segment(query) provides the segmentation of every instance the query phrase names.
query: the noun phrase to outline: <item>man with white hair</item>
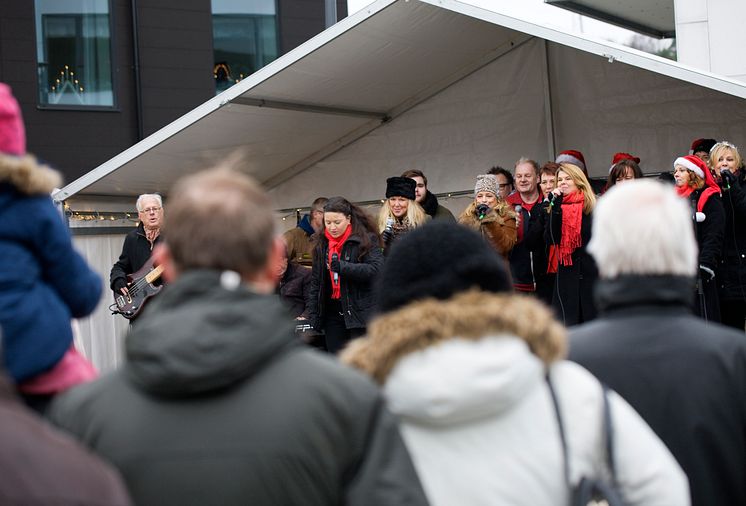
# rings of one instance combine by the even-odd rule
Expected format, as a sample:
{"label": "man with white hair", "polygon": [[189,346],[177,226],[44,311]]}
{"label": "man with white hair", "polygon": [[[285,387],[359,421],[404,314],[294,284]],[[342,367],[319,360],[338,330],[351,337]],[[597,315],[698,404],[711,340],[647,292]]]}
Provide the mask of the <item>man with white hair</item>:
{"label": "man with white hair", "polygon": [[139,221],[137,228],[126,235],[121,254],[117,262],[113,265],[110,275],[110,287],[115,294],[129,295],[127,276],[137,272],[146,264],[151,257],[153,249],[161,240],[160,232],[163,222],[164,213],[162,199],[159,194],[143,194],[138,197],[136,204]]}
{"label": "man with white hair", "polygon": [[746,343],[741,332],[697,318],[692,313],[691,291],[698,268],[698,256],[690,208],[671,188],[650,180],[638,180],[613,187],[600,201],[594,212],[593,234],[588,249],[598,264],[600,279],[595,290],[600,318],[570,330],[569,358],[587,368],[632,405],[669,448],[689,477],[693,506],[720,504],[746,504],[746,372]]}

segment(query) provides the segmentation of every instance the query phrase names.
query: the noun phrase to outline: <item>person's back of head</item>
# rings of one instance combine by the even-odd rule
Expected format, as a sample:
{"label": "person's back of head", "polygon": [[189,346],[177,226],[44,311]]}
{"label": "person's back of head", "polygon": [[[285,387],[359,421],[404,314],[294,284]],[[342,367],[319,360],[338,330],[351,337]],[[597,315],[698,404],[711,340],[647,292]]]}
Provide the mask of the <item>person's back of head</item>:
{"label": "person's back of head", "polygon": [[169,196],[168,208],[169,214],[165,228],[168,246],[178,271],[200,269],[231,270],[246,276],[251,276],[265,267],[275,234],[274,218],[270,199],[254,180],[227,164],[186,177],[178,182]]}
{"label": "person's back of head", "polygon": [[505,261],[477,233],[457,224],[436,222],[414,230],[393,247],[379,279],[379,308],[386,312],[423,298],[447,299],[457,293],[474,288],[495,293],[512,291],[512,283]]}
{"label": "person's back of head", "polygon": [[692,225],[692,214],[684,199],[679,198],[671,187],[652,180],[641,179],[615,186],[604,195],[595,208],[592,235],[588,250],[597,262],[601,278],[614,278],[624,275],[671,275],[694,277],[697,267],[697,248]]}

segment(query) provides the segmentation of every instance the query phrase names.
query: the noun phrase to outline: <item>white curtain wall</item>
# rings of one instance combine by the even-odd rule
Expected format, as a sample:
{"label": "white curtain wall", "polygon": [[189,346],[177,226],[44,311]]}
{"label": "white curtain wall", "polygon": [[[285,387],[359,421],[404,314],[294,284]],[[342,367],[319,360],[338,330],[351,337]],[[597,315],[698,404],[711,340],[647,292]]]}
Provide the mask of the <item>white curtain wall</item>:
{"label": "white curtain wall", "polygon": [[118,315],[112,315],[108,308],[113,302],[113,296],[109,286],[109,275],[112,265],[120,255],[124,239],[124,234],[110,234],[100,235],[73,235],[73,243],[77,250],[82,254],[89,264],[101,277],[104,286],[102,297],[95,311],[88,317],[77,321],[79,333],[76,337],[76,344],[80,350],[103,373],[114,369],[124,361],[123,349],[124,339],[129,326],[127,320]]}

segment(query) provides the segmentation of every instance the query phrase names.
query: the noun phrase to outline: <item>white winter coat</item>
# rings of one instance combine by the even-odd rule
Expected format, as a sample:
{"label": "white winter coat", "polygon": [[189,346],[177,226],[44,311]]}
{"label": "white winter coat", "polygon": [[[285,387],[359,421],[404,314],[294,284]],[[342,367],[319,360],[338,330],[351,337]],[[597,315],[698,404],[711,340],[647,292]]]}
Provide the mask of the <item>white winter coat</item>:
{"label": "white winter coat", "polygon": [[[606,471],[602,415],[602,389],[600,383],[579,365],[561,360],[546,361],[553,344],[537,343],[537,337],[517,337],[521,316],[502,315],[497,326],[493,321],[485,326],[503,329],[479,334],[480,310],[493,320],[490,311],[508,311],[519,309],[506,307],[506,298],[512,298],[511,304],[530,308],[521,315],[534,323],[531,331],[541,335],[541,318],[550,318],[545,308],[534,309],[536,302],[520,296],[473,293],[444,302],[425,301],[384,316],[370,326],[370,337],[355,343],[342,358],[372,374],[382,385],[391,410],[400,417],[402,432],[429,499],[434,506],[473,505],[562,505],[568,502],[569,491],[565,481],[559,429],[545,375],[548,365],[562,413],[569,450],[571,480],[576,484],[582,476],[597,476]],[[609,397],[614,434],[616,478],[627,505],[689,505],[687,478],[666,447],[639,416],[622,398],[612,392]],[[433,335],[456,328],[463,330],[466,338]],[[532,348],[545,356],[543,360],[532,352]],[[556,333],[556,325],[545,332]],[[452,319],[466,319],[459,324]]]}

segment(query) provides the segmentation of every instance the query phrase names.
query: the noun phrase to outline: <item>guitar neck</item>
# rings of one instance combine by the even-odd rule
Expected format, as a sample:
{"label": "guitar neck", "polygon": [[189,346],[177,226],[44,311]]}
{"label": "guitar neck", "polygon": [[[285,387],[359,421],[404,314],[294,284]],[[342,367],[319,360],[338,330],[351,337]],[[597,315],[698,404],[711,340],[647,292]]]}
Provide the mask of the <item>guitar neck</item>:
{"label": "guitar neck", "polygon": [[151,283],[159,279],[163,271],[163,266],[158,266],[151,270],[145,277],[145,279],[147,283]]}

